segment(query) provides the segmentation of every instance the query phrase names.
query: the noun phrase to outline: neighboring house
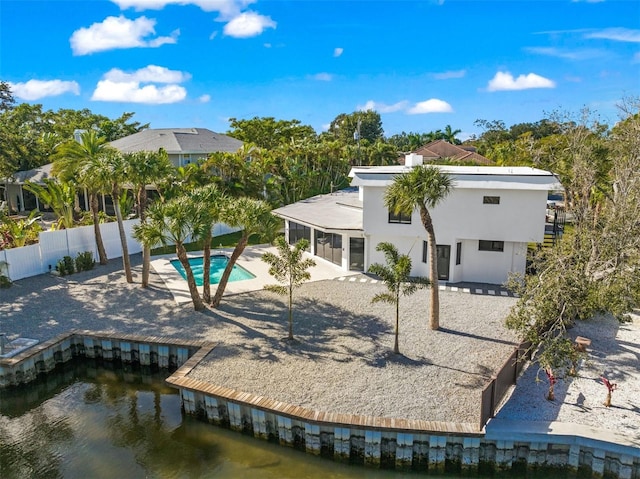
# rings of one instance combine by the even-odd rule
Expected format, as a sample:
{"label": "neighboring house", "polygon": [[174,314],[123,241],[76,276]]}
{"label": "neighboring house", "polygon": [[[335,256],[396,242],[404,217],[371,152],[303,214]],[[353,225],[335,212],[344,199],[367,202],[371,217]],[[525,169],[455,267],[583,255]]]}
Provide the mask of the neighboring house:
{"label": "neighboring house", "polygon": [[[206,159],[210,153],[219,152],[227,152],[234,153],[242,147],[243,142],[226,135],[202,128],[169,128],[165,129],[147,129],[111,142],[110,145],[123,153],[143,151],[158,151],[161,147],[167,152],[171,162],[176,167]],[[42,184],[44,178],[51,178],[51,163],[32,170],[17,172],[11,178],[5,179],[0,188],[4,188],[4,194],[0,196],[5,201],[10,211],[21,212],[41,207],[36,196],[22,189],[26,181]],[[102,208],[106,211],[110,211],[110,201],[102,195]],[[83,197],[78,205],[88,211],[87,199]]]}
{"label": "neighboring house", "polygon": [[[494,165],[493,161],[477,153],[475,147],[464,145],[454,145],[444,140],[436,140],[422,146],[411,153],[421,155],[425,163],[437,163],[439,160],[446,159],[454,164],[469,165]],[[404,158],[399,159],[400,164],[403,164]]]}
{"label": "neighboring house", "polygon": [[242,147],[243,142],[232,137],[202,128],[168,128],[164,129],[147,129],[111,142],[110,145],[124,153],[143,151],[157,151],[161,148],[165,150],[174,166],[179,167],[206,159],[210,153],[219,152],[225,152],[234,153]]}
{"label": "neighboring house", "polygon": [[43,180],[52,178],[51,173],[52,163],[50,163],[34,169],[17,172],[11,177],[3,180],[2,187],[4,191],[0,198],[5,199],[9,212],[18,212],[27,211],[35,209],[41,209],[38,199],[35,195],[23,189],[23,186],[27,181],[35,183],[43,184]]}
{"label": "neighboring house", "polygon": [[[449,196],[431,210],[437,240],[439,280],[453,283],[468,282],[503,283],[511,272],[524,273],[526,265],[527,243],[542,243],[545,231],[545,211],[548,192],[560,188],[556,177],[550,172],[527,167],[438,166],[436,166],[453,177],[453,187]],[[401,253],[410,255],[413,266],[412,275],[429,277],[427,236],[417,211],[410,215],[395,215],[384,206],[385,188],[392,183],[394,177],[423,162],[420,155],[408,155],[404,166],[354,167],[350,173],[352,188],[327,195],[321,195],[276,209],[274,213],[285,220],[285,229],[289,243],[293,244],[300,238],[309,239],[311,246],[311,253],[351,271],[366,271],[372,263],[384,263],[384,255],[375,249],[380,242],[393,242]]]}

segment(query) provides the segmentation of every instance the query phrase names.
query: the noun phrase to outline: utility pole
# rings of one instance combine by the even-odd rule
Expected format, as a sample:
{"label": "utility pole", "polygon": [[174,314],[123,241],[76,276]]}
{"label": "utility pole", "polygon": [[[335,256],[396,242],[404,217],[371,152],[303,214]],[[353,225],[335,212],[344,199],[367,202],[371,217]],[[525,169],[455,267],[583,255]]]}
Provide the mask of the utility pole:
{"label": "utility pole", "polygon": [[362,119],[358,118],[357,123],[357,128],[355,132],[354,133],[354,138],[357,142],[358,151],[357,158],[358,162],[358,166],[361,166],[361,159],[360,142],[360,138],[361,120]]}

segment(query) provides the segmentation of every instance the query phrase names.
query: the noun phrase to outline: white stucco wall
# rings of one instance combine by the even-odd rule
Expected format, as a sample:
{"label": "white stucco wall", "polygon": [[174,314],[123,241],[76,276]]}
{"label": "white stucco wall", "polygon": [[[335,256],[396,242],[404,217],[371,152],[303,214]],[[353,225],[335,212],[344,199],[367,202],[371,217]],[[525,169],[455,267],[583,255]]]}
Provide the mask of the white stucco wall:
{"label": "white stucco wall", "polygon": [[[524,272],[526,264],[526,245],[530,242],[542,242],[544,235],[545,213],[547,192],[543,190],[537,191],[497,189],[454,189],[449,196],[431,211],[438,245],[449,245],[451,249],[449,275],[449,282],[483,282],[501,284],[506,281],[510,272]],[[429,276],[429,265],[422,262],[422,243],[427,237],[418,212],[413,212],[411,224],[389,224],[388,211],[384,204],[384,187],[364,187],[362,192],[364,207],[363,227],[367,238],[366,248],[368,253],[367,267],[374,262],[384,263],[384,256],[374,250],[381,241],[393,242],[401,254],[409,254],[412,260],[412,275]],[[504,241],[504,252],[479,251],[479,240]],[[483,204],[483,196],[500,196],[500,205]],[[456,245],[458,241],[462,243],[461,265],[456,265]]]}

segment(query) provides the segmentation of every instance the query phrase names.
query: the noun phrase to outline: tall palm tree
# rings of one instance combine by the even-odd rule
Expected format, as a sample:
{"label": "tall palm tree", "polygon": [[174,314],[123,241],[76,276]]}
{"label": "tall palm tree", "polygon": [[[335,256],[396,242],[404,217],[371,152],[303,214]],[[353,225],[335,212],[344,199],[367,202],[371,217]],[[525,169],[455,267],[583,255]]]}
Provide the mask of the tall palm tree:
{"label": "tall palm tree", "polygon": [[303,254],[310,243],[305,239],[300,240],[292,248],[288,245],[284,236],[278,236],[275,241],[275,245],[279,253],[265,252],[261,259],[270,265],[269,272],[281,284],[275,285],[265,285],[264,289],[282,295],[288,295],[288,339],[293,341],[293,289],[311,278],[308,268],[316,265],[314,260],[310,258],[303,259]]}
{"label": "tall palm tree", "polygon": [[457,134],[461,133],[462,130],[459,129],[453,130],[451,126],[450,125],[446,125],[444,132],[442,132],[442,139],[454,145],[457,145],[462,143],[456,138]]}
{"label": "tall palm tree", "polygon": [[411,214],[415,209],[419,211],[421,221],[427,234],[429,253],[431,292],[430,329],[439,330],[439,304],[436,238],[431,215],[429,209],[434,207],[448,195],[452,187],[452,178],[436,167],[428,165],[420,165],[412,168],[409,172],[395,176],[393,182],[385,192],[384,199],[385,205],[396,213]]}
{"label": "tall palm tree", "polygon": [[107,265],[107,257],[99,224],[99,195],[106,192],[101,184],[97,182],[93,176],[82,174],[83,165],[107,152],[110,148],[104,137],[99,137],[94,130],[84,131],[80,136],[81,142],[71,140],[62,144],[56,149],[51,173],[62,181],[73,181],[87,192],[89,196],[89,205],[94,227],[94,232],[100,265]]}
{"label": "tall palm tree", "polygon": [[194,308],[198,311],[203,310],[205,306],[200,296],[192,269],[189,263],[185,244],[195,233],[197,229],[197,221],[192,202],[186,197],[178,197],[165,202],[156,202],[149,207],[146,222],[133,227],[133,237],[144,245],[150,248],[161,245],[166,246],[171,244],[175,245],[177,256],[185,271],[188,285]]}
{"label": "tall palm tree", "polygon": [[409,255],[404,254],[400,255],[397,249],[392,243],[382,242],[377,245],[376,250],[384,252],[386,260],[386,265],[375,263],[370,266],[369,272],[380,277],[386,286],[388,291],[383,293],[379,293],[374,296],[371,302],[386,302],[395,306],[394,353],[399,355],[399,310],[400,296],[407,296],[412,294],[419,289],[428,286],[430,283],[429,279],[422,277],[410,277],[412,263]]}
{"label": "tall palm tree", "polygon": [[221,208],[222,210],[228,199],[215,184],[209,184],[198,188],[189,193],[188,197],[192,204],[192,208],[196,216],[195,234],[203,241],[203,300],[207,303],[211,301],[210,282],[210,257],[212,237],[212,230],[215,224],[219,220]]}
{"label": "tall palm tree", "polygon": [[[140,151],[126,156],[125,172],[127,180],[133,184],[134,192],[136,199],[136,207],[141,224],[146,221],[146,213],[148,201],[147,190],[147,185],[153,185],[155,186],[171,174],[173,167],[165,150],[161,149],[156,152],[148,151]],[[141,287],[148,287],[150,268],[150,248],[143,244],[143,253],[142,274]]]}
{"label": "tall palm tree", "polygon": [[115,150],[110,150],[104,154],[88,162],[83,169],[83,174],[92,176],[97,184],[110,191],[117,220],[122,252],[123,266],[127,282],[132,284],[133,280],[127,242],[127,237],[124,229],[123,218],[120,204],[120,200],[125,173],[125,161],[122,154]]}
{"label": "tall palm tree", "polygon": [[239,257],[247,246],[250,236],[257,234],[268,241],[273,241],[277,229],[280,225],[280,220],[271,214],[271,207],[264,201],[244,197],[228,202],[227,207],[222,211],[221,220],[231,227],[236,227],[241,229],[242,233],[240,238],[234,249],[220,280],[215,294],[211,302],[212,307],[218,307],[220,303],[229,278],[234,265]]}

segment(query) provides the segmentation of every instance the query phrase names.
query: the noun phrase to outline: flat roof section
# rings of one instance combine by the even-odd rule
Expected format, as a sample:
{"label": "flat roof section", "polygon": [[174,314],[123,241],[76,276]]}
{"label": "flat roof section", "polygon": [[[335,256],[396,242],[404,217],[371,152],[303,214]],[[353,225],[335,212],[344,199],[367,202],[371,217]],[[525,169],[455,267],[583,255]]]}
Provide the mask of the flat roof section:
{"label": "flat roof section", "polygon": [[340,230],[363,231],[363,211],[357,188],[348,188],[325,195],[319,195],[278,208],[272,211],[275,215],[288,220],[326,230]]}

